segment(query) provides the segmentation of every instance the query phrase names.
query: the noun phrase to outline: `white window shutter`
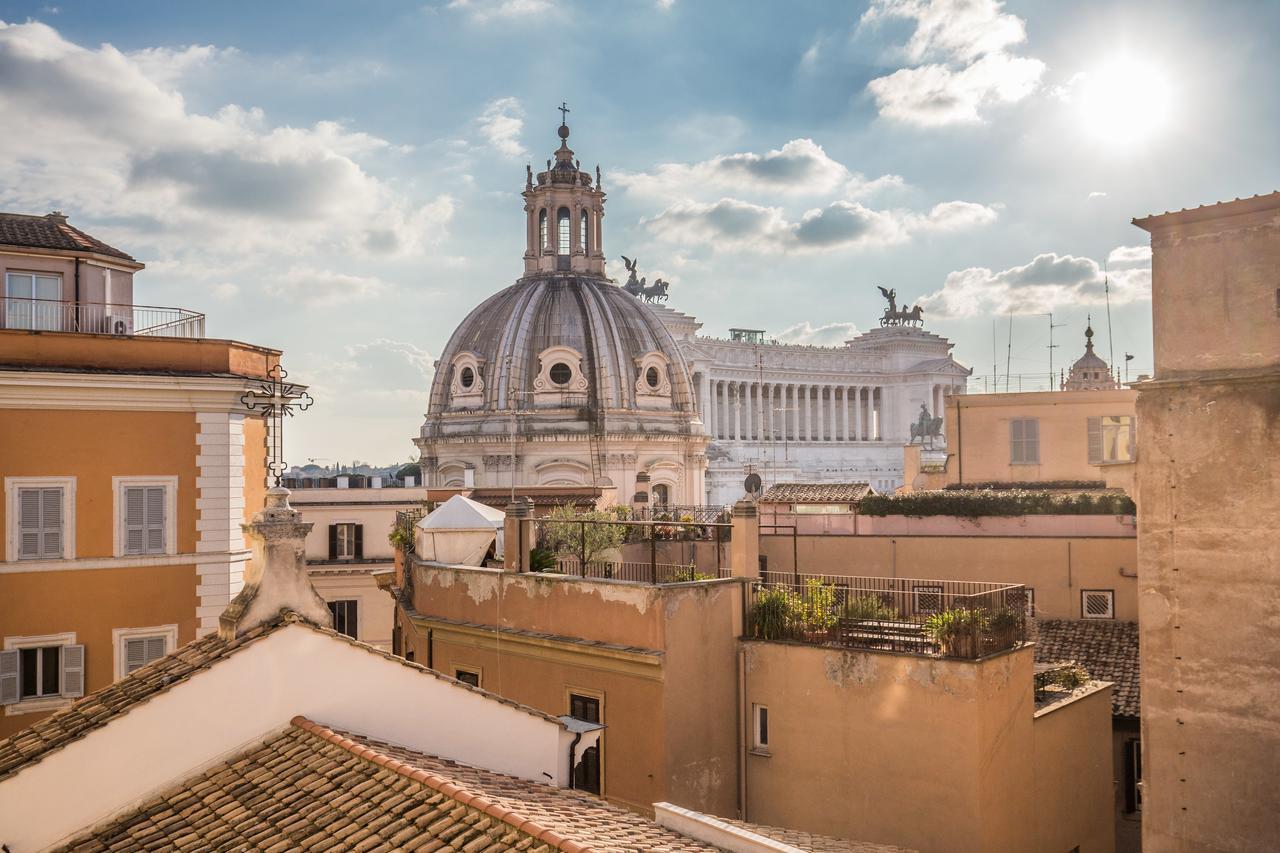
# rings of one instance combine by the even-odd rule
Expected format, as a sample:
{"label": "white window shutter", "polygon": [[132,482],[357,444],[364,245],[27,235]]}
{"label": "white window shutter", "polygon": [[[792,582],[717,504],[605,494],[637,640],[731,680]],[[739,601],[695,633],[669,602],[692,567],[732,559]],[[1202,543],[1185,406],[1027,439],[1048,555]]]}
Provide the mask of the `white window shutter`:
{"label": "white window shutter", "polygon": [[61,488],[41,489],[41,516],[42,535],[41,556],[47,558],[60,558],[62,554],[62,541],[63,515],[62,510],[63,492]]}
{"label": "white window shutter", "polygon": [[19,676],[20,654],[18,649],[0,651],[0,705],[16,704],[20,698],[20,683]]}
{"label": "white window shutter", "polygon": [[165,521],[164,517],[165,499],[165,487],[150,487],[145,490],[146,494],[145,511],[146,521],[145,538],[145,553],[155,554],[164,553],[165,548],[164,535]]}
{"label": "white window shutter", "polygon": [[127,675],[147,664],[146,638],[130,638],[125,640],[124,647],[124,674]]}
{"label": "white window shutter", "polygon": [[61,695],[65,697],[80,697],[84,695],[84,645],[67,645],[62,647],[62,664]]}
{"label": "white window shutter", "polygon": [[166,638],[161,636],[146,638],[145,658],[147,663],[157,660],[165,656],[167,652],[167,645]]}
{"label": "white window shutter", "polygon": [[1020,463],[1024,461],[1022,452],[1023,432],[1023,421],[1018,419],[1014,419],[1010,421],[1010,453],[1011,463]]}
{"label": "white window shutter", "polygon": [[1088,456],[1089,464],[1101,464],[1103,460],[1103,445],[1101,421],[1101,417],[1095,416],[1087,418]]}
{"label": "white window shutter", "polygon": [[41,491],[37,489],[19,489],[19,557],[31,559],[40,557],[41,526],[40,521],[40,502]]}
{"label": "white window shutter", "polygon": [[1029,419],[1024,422],[1024,461],[1030,463],[1039,463],[1039,448],[1038,419]]}
{"label": "white window shutter", "polygon": [[124,492],[124,517],[125,537],[124,550],[125,554],[133,555],[144,553],[145,525],[144,489],[139,487],[125,487]]}

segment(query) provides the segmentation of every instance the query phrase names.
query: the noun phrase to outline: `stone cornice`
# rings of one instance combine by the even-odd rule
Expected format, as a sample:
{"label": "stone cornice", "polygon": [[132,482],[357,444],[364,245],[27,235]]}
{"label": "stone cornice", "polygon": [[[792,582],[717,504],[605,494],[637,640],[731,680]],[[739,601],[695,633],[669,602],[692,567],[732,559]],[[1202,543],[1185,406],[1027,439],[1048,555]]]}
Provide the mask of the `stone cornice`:
{"label": "stone cornice", "polygon": [[244,377],[148,375],[62,371],[8,370],[0,367],[0,408],[163,411],[244,411],[239,396],[255,382]]}

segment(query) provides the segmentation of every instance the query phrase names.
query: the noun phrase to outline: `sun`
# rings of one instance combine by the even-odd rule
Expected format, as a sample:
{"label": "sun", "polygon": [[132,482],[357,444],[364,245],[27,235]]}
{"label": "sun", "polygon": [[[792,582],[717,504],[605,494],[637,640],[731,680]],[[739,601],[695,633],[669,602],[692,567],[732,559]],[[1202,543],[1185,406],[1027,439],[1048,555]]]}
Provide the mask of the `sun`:
{"label": "sun", "polygon": [[1154,65],[1130,58],[1118,58],[1080,75],[1078,95],[1080,118],[1087,133],[1101,142],[1118,147],[1128,147],[1147,140],[1166,126],[1173,111],[1173,91],[1169,77]]}

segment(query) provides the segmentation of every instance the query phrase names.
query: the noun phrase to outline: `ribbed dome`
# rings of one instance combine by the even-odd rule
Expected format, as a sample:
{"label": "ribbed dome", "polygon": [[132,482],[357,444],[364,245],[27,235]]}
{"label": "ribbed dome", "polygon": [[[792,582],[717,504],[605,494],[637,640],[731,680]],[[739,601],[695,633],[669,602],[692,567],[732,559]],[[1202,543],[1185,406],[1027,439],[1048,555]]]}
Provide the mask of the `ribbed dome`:
{"label": "ribbed dome", "polygon": [[[555,399],[548,400],[547,367],[539,357],[551,347],[565,347],[581,355],[580,375],[559,394],[573,406],[587,406],[594,412],[628,412],[635,416],[645,431],[687,433],[694,406],[690,372],[676,343],[659,318],[640,301],[609,281],[593,276],[556,274],[528,276],[484,301],[461,322],[441,354],[430,398],[429,423],[441,415],[560,408]],[[475,363],[479,381],[469,380],[478,391],[467,398],[460,394],[455,372],[462,370],[461,363]],[[647,394],[642,402],[637,387],[648,374],[666,394]],[[660,373],[647,373],[655,364]]]}

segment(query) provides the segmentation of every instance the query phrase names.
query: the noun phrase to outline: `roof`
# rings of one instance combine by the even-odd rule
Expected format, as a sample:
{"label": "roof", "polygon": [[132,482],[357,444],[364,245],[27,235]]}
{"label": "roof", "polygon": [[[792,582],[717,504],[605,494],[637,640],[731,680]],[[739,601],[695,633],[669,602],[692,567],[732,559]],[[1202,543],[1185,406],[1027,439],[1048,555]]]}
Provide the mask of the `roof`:
{"label": "roof", "polygon": [[454,495],[418,522],[417,526],[421,529],[448,530],[492,530],[503,525],[505,521],[505,513],[490,506],[470,499],[462,495]]}
{"label": "roof", "polygon": [[1184,208],[1179,211],[1167,211],[1162,214],[1150,214],[1146,217],[1131,219],[1132,224],[1145,230],[1179,224],[1185,224],[1231,216],[1258,212],[1280,207],[1280,190],[1265,194],[1258,194],[1248,198],[1213,203],[1189,209]]}
{"label": "roof", "polygon": [[43,216],[0,212],[0,244],[25,247],[105,255],[136,263],[130,255],[103,242],[68,224],[65,216],[54,212]]}
{"label": "roof", "polygon": [[[93,828],[61,849],[81,851],[163,849],[356,849],[539,850],[678,853],[716,849],[589,794],[516,778],[333,729],[297,716],[289,728],[229,760],[164,791],[142,805]],[[899,849],[740,823],[734,825],[813,852],[886,853]]]}
{"label": "roof", "polygon": [[430,669],[355,640],[334,630],[315,625],[292,611],[282,611],[276,619],[253,628],[232,640],[223,640],[216,633],[199,639],[99,690],[89,694],[0,742],[0,781],[109,723],[138,705],[155,697],[286,625],[301,625],[366,650],[370,653],[451,683],[462,689],[480,693],[494,700],[547,720],[563,728],[566,724],[556,717],[456,680]]}
{"label": "roof", "polygon": [[857,502],[871,492],[869,484],[864,482],[838,483],[797,483],[778,483],[768,489],[758,500],[763,503],[806,503]]}
{"label": "roof", "polygon": [[1076,661],[1086,669],[1092,678],[1114,682],[1113,697],[1113,716],[1136,719],[1140,716],[1138,623],[1103,620],[1058,620],[1036,619],[1037,635],[1034,658],[1039,662]]}
{"label": "roof", "polygon": [[813,853],[907,853],[908,849],[890,845],[849,840],[824,836],[793,829],[752,824],[726,818],[717,818],[723,822],[769,838],[778,842]]}

